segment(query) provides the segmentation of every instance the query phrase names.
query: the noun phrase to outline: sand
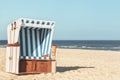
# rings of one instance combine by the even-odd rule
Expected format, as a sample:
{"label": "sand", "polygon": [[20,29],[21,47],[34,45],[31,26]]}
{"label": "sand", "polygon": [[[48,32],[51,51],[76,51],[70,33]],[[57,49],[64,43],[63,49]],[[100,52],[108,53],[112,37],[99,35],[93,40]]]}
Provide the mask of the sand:
{"label": "sand", "polygon": [[22,75],[20,76],[8,73],[5,72],[5,61],[6,49],[4,48],[0,48],[0,80],[120,80],[120,51],[112,51],[88,50],[70,49],[57,49],[57,72],[55,73],[50,73],[46,74],[42,73],[43,74],[26,75]]}

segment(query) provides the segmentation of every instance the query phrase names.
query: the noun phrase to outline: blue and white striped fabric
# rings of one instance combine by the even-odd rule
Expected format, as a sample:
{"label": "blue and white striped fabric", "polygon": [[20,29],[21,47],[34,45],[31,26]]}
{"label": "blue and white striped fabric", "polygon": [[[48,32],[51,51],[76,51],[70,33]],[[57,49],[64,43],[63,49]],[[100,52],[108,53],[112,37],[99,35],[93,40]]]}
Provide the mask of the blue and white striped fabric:
{"label": "blue and white striped fabric", "polygon": [[[32,59],[47,60],[52,59],[51,47],[52,41],[51,36],[52,38],[53,33],[52,29],[48,28],[43,28],[33,27],[21,26],[20,32],[19,35],[20,51],[20,58],[23,59]],[[43,57],[43,55],[46,55],[44,54],[48,54],[48,57]]]}

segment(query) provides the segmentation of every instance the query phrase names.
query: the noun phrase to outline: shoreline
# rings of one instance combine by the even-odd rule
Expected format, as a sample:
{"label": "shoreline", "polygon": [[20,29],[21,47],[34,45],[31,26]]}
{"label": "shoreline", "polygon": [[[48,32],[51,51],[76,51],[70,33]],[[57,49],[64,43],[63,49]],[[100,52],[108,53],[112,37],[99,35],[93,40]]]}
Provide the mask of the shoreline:
{"label": "shoreline", "polygon": [[73,48],[56,48],[59,49],[67,49],[80,50],[86,50],[95,51],[93,50],[98,51],[111,51],[120,52],[120,50],[106,50],[94,49],[85,49]]}
{"label": "shoreline", "polygon": [[[94,49],[85,49],[73,48],[61,48],[57,47],[57,49],[61,49],[74,50],[81,50],[94,51],[111,51],[116,52],[120,52],[120,50],[106,50]],[[0,47],[0,48],[4,48],[3,49],[7,47]]]}

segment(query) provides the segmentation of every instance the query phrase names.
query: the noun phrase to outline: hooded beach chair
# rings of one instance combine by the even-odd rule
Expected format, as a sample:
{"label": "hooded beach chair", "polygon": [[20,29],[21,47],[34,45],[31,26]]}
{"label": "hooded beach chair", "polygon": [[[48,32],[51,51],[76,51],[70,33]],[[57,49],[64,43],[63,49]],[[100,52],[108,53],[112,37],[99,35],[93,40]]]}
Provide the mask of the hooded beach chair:
{"label": "hooded beach chair", "polygon": [[56,46],[52,46],[52,41],[54,29],[55,23],[56,22],[52,21],[38,20],[25,18],[21,18],[17,20],[8,25],[7,32],[8,36],[8,40],[6,56],[6,72],[8,72],[18,74],[38,73],[45,73],[52,72],[52,73],[56,72]]}

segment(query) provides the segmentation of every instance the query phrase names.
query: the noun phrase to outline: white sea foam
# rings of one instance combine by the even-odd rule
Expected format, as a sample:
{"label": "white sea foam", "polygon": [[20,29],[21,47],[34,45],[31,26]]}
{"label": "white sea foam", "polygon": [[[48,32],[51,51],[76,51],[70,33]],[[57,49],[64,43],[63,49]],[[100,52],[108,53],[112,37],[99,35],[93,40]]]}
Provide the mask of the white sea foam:
{"label": "white sea foam", "polygon": [[5,48],[7,46],[5,45],[0,45],[0,48]]}

